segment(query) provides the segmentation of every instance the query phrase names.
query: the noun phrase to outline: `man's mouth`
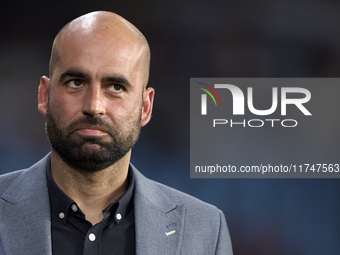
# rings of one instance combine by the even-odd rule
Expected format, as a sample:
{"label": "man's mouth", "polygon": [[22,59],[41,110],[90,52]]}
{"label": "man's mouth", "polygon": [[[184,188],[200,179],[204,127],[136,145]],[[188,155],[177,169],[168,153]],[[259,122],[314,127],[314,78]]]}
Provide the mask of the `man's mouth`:
{"label": "man's mouth", "polygon": [[75,129],[75,132],[82,135],[89,136],[98,136],[107,135],[108,133],[105,128],[101,127],[102,126],[88,125],[81,125]]}

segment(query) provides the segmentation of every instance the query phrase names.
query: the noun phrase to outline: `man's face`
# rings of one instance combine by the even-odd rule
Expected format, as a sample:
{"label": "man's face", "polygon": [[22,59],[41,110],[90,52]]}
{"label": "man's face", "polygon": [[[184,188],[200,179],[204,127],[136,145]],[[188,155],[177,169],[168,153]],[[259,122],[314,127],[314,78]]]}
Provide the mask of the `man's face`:
{"label": "man's face", "polygon": [[127,40],[102,34],[95,37],[78,34],[77,36],[71,35],[61,40],[58,47],[59,58],[49,85],[49,98],[46,108],[46,130],[53,149],[57,152],[66,163],[75,168],[90,172],[99,171],[113,164],[130,152],[138,138],[141,126],[147,124],[144,120],[145,97],[142,76],[144,71],[141,50],[139,46]]}

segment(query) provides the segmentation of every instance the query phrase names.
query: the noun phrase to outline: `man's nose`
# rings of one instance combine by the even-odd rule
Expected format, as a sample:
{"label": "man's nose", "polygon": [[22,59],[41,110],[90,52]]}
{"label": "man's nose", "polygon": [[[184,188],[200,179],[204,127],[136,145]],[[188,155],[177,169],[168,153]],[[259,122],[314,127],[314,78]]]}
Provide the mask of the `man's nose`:
{"label": "man's nose", "polygon": [[82,111],[84,115],[89,115],[93,116],[98,115],[104,115],[106,112],[106,102],[100,86],[95,86],[97,87],[92,87],[88,90],[84,99],[85,100]]}

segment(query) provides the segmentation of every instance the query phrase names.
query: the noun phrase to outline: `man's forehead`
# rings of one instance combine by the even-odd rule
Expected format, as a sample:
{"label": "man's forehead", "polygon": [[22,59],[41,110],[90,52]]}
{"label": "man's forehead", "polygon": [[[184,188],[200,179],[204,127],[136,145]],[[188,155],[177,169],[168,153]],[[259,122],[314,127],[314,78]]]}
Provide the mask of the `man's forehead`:
{"label": "man's forehead", "polygon": [[139,45],[125,41],[120,38],[113,38],[109,37],[105,41],[105,37],[96,37],[96,38],[84,36],[72,36],[60,42],[58,49],[59,55],[59,60],[56,66],[63,66],[63,68],[80,68],[84,67],[101,68],[103,72],[108,69],[115,68],[116,70],[125,69],[134,69],[139,65],[143,65],[143,58],[145,54]]}
{"label": "man's forehead", "polygon": [[104,62],[111,57],[112,61],[115,57],[115,62],[122,62],[122,65],[127,64],[136,65],[138,61],[144,68],[143,73],[144,79],[147,83],[150,57],[150,52],[148,44],[145,38],[137,28],[127,21],[118,15],[110,12],[94,12],[80,17],[72,21],[63,28],[59,33],[56,38],[53,46],[50,64],[50,73],[53,73],[54,68],[62,62],[69,61],[73,58],[80,58],[89,60],[94,59],[98,60],[99,56]]}

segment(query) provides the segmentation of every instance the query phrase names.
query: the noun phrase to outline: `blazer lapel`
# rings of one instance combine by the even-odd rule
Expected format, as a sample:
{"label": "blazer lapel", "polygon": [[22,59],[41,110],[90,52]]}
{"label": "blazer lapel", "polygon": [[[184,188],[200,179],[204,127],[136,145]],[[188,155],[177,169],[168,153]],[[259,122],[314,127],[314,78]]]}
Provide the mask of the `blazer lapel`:
{"label": "blazer lapel", "polygon": [[46,255],[51,254],[51,236],[50,211],[48,193],[46,178],[46,164],[50,162],[48,155],[29,169],[22,172],[17,177],[6,190],[1,197],[1,201],[3,210],[1,213],[1,227],[3,230],[1,240],[6,255],[31,255],[42,254]]}
{"label": "blazer lapel", "polygon": [[157,255],[161,254],[165,255],[170,254],[172,255],[180,253],[181,244],[183,236],[183,231],[185,211],[185,205],[177,205],[172,202],[166,194],[158,187],[156,183],[146,178],[141,174],[132,166],[136,178],[135,195],[134,199],[136,232],[136,254],[141,255],[145,254],[152,255]]}

